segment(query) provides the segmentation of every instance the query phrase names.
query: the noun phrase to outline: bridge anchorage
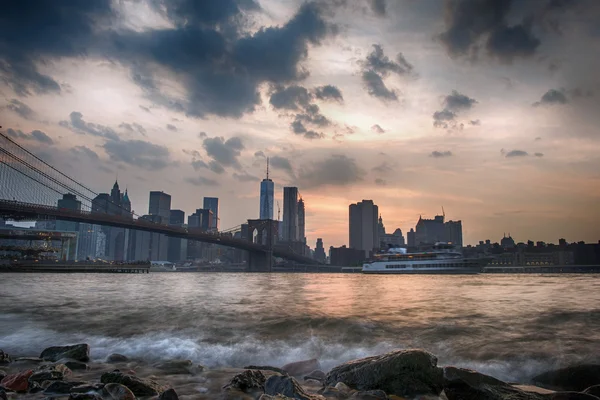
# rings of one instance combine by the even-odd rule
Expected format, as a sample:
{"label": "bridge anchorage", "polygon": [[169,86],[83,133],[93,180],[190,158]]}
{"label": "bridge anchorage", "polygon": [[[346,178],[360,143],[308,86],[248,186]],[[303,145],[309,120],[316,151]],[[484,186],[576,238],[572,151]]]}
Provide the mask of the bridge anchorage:
{"label": "bridge anchorage", "polygon": [[[36,221],[47,219],[53,219],[67,223],[80,223],[162,234],[170,237],[215,244],[248,251],[248,271],[272,271],[274,257],[305,265],[318,265],[317,261],[298,252],[288,246],[278,244],[278,221],[270,220],[251,219],[241,226],[241,238],[234,238],[230,232],[207,232],[198,228],[175,226],[153,222],[117,205],[109,199],[103,199],[103,206],[99,207],[99,194],[65,173],[60,171],[0,132],[0,215],[3,219]],[[69,200],[69,207],[64,206],[66,196]]]}

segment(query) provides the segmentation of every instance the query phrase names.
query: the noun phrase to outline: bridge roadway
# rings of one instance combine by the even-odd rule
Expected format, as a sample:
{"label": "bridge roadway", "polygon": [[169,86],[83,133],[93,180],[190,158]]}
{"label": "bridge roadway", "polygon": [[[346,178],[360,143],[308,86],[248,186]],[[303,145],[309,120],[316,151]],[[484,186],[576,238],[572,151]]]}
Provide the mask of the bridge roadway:
{"label": "bridge roadway", "polygon": [[[245,250],[252,253],[269,254],[270,250],[267,246],[242,239],[235,239],[229,236],[216,233],[208,233],[199,229],[176,227],[158,224],[141,219],[125,218],[120,216],[59,208],[51,206],[41,205],[8,200],[0,200],[0,213],[3,217],[18,220],[29,219],[41,219],[47,217],[52,217],[61,220],[139,230],[163,234],[173,237],[210,243]],[[279,249],[275,246],[272,250],[273,256],[304,264],[319,264],[314,259]]]}

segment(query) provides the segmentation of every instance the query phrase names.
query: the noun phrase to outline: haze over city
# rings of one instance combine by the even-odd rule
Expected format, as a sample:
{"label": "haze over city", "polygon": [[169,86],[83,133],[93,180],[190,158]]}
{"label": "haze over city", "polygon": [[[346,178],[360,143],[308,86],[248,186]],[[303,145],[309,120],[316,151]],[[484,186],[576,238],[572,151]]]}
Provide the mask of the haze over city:
{"label": "haze over city", "polygon": [[109,190],[116,177],[129,194],[133,210],[140,214],[147,212],[149,190],[162,190],[172,195],[172,207],[193,212],[206,196],[220,198],[221,226],[227,229],[259,214],[259,187],[269,157],[276,198],[282,203],[282,186],[297,186],[306,204],[306,235],[310,246],[321,236],[327,247],[348,244],[348,205],[367,198],[376,202],[388,228],[407,232],[419,219],[441,213],[442,205],[449,218],[462,221],[465,245],[487,238],[498,240],[508,231],[518,242],[530,239],[557,242],[559,237],[596,242],[600,236],[600,137],[597,132],[600,121],[600,29],[600,5],[594,1],[349,1],[345,2],[245,1],[126,1],[92,0],[78,4],[37,6],[31,9],[27,2],[12,2],[0,17],[0,123],[6,132],[58,168],[99,192]]}

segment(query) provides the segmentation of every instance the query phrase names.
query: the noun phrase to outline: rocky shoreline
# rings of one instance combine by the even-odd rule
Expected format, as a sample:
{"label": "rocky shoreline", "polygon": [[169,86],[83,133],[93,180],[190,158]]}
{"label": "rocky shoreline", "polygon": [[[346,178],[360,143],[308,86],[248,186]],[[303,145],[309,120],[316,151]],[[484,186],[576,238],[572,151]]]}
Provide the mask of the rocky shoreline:
{"label": "rocky shoreline", "polygon": [[170,360],[151,364],[113,353],[102,362],[90,362],[90,347],[86,343],[46,348],[38,357],[12,357],[0,350],[0,399],[113,400],[149,399],[156,400],[199,399],[248,400],[290,399],[309,400],[341,399],[356,400],[365,399],[473,400],[600,400],[600,365],[578,365],[541,374],[522,384],[507,383],[475,371],[450,366],[439,367],[435,356],[423,350],[400,350],[347,362],[337,366],[327,372],[321,370],[319,361],[314,359],[295,362],[281,367],[267,366],[247,366],[243,369],[233,368],[209,369],[186,360]]}

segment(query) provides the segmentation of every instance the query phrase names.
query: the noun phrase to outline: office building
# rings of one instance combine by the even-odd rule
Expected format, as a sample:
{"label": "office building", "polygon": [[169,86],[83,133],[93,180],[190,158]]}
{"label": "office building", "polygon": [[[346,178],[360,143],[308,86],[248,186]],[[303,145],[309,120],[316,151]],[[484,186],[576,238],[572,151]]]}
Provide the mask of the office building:
{"label": "office building", "polygon": [[213,215],[212,210],[208,209],[197,209],[193,214],[188,217],[188,228],[200,229],[204,231],[208,231],[212,230],[214,216]]}
{"label": "office building", "polygon": [[438,215],[431,219],[425,219],[420,216],[415,229],[416,234],[415,235],[416,245],[429,244],[433,244],[437,242],[446,242],[446,230],[444,224],[445,215]]}
{"label": "office building", "polygon": [[359,249],[349,248],[345,246],[335,248],[331,245],[329,255],[330,253],[330,264],[336,266],[361,266],[366,257],[364,251]]}
{"label": "office building", "polygon": [[[188,240],[186,239],[172,237],[168,237],[168,241],[167,260],[171,262],[176,262],[186,260],[187,258]],[[170,213],[169,225],[175,227],[184,227],[185,223],[185,212],[181,210],[171,210]]]}
{"label": "office building", "polygon": [[415,236],[416,234],[413,228],[411,228],[409,232],[407,234],[407,243],[408,247],[415,247],[416,245],[416,240]]}
{"label": "office building", "polygon": [[298,202],[298,240],[302,242],[302,243],[306,243],[305,230],[305,204],[302,198],[300,198]]}
{"label": "office building", "polygon": [[170,218],[171,196],[161,191],[151,191],[149,199],[149,215],[155,216],[159,216],[161,220],[155,219],[155,220],[162,224],[168,224]]}
{"label": "office building", "polygon": [[284,204],[283,211],[283,229],[282,240],[288,242],[297,241],[299,236],[298,225],[298,187],[284,187],[284,193],[283,200]]}
{"label": "office building", "polygon": [[445,231],[445,241],[453,244],[458,247],[463,247],[462,227],[462,223],[459,219],[459,221],[448,221],[444,223]]}
{"label": "office building", "polygon": [[[69,194],[64,194],[62,198],[57,201],[57,207],[60,209],[64,209],[77,211],[81,211],[81,201],[77,200],[76,196],[72,194],[68,193]],[[75,222],[58,220],[56,222],[56,230],[61,231],[70,231],[75,232],[79,230],[79,223]]]}
{"label": "office building", "polygon": [[210,226],[210,230],[214,231],[218,231],[220,226],[219,207],[219,199],[215,197],[204,197],[203,206],[204,209],[209,209],[212,213],[212,221]]}
{"label": "office building", "polygon": [[169,225],[180,226],[184,224],[185,224],[185,212],[181,210],[170,210]]}
{"label": "office building", "polygon": [[316,245],[314,253],[314,259],[320,262],[325,263],[326,259],[326,254],[324,250],[324,247],[322,238],[317,238]]}
{"label": "office building", "polygon": [[261,181],[260,188],[260,208],[259,219],[273,219],[274,207],[274,185],[273,181],[269,177],[269,162],[267,158],[267,171],[266,178]]}
{"label": "office building", "polygon": [[373,250],[379,248],[378,214],[378,206],[374,204],[372,200],[362,200],[364,201],[349,205],[349,244],[350,248],[355,249],[362,250],[367,258]]}

